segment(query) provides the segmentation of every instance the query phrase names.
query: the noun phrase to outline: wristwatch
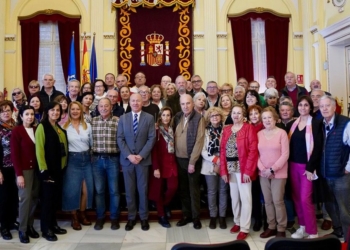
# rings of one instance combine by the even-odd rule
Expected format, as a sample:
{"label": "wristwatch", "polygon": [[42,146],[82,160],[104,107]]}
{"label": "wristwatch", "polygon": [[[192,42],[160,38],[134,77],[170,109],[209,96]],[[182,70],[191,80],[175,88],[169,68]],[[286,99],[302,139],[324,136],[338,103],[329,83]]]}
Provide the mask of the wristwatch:
{"label": "wristwatch", "polygon": [[274,175],[274,171],[271,167],[270,170],[270,171],[272,175]]}

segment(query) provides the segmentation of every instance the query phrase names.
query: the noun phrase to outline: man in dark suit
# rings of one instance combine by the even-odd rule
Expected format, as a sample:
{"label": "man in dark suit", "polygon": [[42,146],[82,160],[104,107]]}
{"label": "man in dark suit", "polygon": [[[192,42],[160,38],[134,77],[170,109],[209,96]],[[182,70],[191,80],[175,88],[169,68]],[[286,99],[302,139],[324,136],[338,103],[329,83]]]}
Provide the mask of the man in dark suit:
{"label": "man in dark suit", "polygon": [[140,94],[133,94],[130,98],[130,104],[132,111],[120,117],[117,135],[117,142],[121,152],[120,162],[122,166],[125,184],[127,207],[128,205],[128,221],[125,227],[126,232],[132,230],[136,222],[136,216],[137,212],[136,203],[136,192],[135,188],[137,187],[139,195],[139,214],[141,221],[141,228],[145,231],[149,230],[148,215],[148,178],[149,168],[151,164],[151,151],[156,140],[154,118],[147,113],[142,111],[142,98]]}

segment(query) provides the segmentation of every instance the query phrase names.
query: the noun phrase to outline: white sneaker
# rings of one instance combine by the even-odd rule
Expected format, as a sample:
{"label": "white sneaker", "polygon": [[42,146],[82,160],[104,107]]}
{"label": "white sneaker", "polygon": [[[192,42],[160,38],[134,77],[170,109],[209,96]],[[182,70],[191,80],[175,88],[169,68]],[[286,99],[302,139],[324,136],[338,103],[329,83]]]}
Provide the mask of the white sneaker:
{"label": "white sneaker", "polygon": [[292,238],[297,239],[302,239],[308,236],[308,235],[305,231],[305,226],[300,226],[300,227],[296,232],[291,235]]}
{"label": "white sneaker", "polygon": [[314,234],[310,234],[307,238],[307,239],[311,239],[318,238],[319,237],[318,233]]}

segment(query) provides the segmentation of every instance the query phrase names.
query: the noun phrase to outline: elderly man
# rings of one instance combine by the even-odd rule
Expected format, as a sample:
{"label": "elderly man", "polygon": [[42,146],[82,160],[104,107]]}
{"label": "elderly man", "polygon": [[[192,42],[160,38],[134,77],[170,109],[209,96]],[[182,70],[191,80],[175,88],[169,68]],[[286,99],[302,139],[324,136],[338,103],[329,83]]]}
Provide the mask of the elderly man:
{"label": "elderly man", "polygon": [[42,106],[45,110],[45,108],[49,103],[51,101],[55,99],[55,97],[59,96],[60,95],[64,95],[63,93],[55,89],[54,85],[55,83],[54,75],[50,73],[45,73],[42,78],[42,82],[43,86],[40,92],[40,97],[42,104]]}
{"label": "elderly man", "polygon": [[116,89],[115,86],[115,75],[112,73],[107,73],[105,76],[105,82],[107,86],[107,90],[111,90]]}
{"label": "elderly man", "polygon": [[[113,89],[112,90],[108,90],[106,96],[110,101],[112,106],[112,115],[118,117],[122,116],[124,113],[124,108],[118,105],[118,95],[119,97],[118,91],[117,91]],[[91,116],[94,117],[99,116],[100,114],[98,107],[97,105],[95,109],[95,110],[91,112]]]}
{"label": "elderly man", "polygon": [[139,94],[141,95],[142,99],[142,111],[143,111],[153,116],[154,118],[154,119],[155,124],[158,119],[159,108],[158,105],[154,104],[150,101],[151,96],[150,89],[149,87],[144,85],[139,88]]}
{"label": "elderly man", "polygon": [[117,89],[120,90],[121,88],[121,87],[129,85],[128,84],[127,79],[125,75],[121,74],[119,74],[116,79],[116,81]]}
{"label": "elderly man", "polygon": [[241,86],[236,86],[234,90],[234,99],[235,99],[237,103],[243,103],[245,95],[245,88]]}
{"label": "elderly man", "polygon": [[125,185],[127,206],[128,206],[128,221],[125,227],[126,232],[132,230],[136,223],[137,208],[136,193],[136,187],[138,191],[139,202],[139,214],[141,221],[141,229],[145,231],[149,230],[148,215],[148,186],[149,170],[151,163],[151,151],[155,142],[156,136],[153,116],[152,116],[147,113],[142,111],[142,98],[140,94],[133,94],[130,98],[130,104],[132,111],[126,114],[121,117],[119,123],[117,141],[121,151],[121,156],[120,160],[122,167]]}
{"label": "elderly man", "polygon": [[320,89],[315,89],[310,92],[310,96],[313,102],[314,110],[313,108],[312,116],[317,119],[323,119],[323,117],[319,108],[319,102],[321,97],[325,95],[325,92]]}
{"label": "elderly man", "polygon": [[182,95],[188,93],[186,90],[186,88],[187,80],[181,75],[180,75],[176,78],[175,83],[177,90],[177,92],[171,96],[168,97],[166,104],[166,106],[168,106],[172,109],[173,113],[174,114],[175,114],[180,111],[181,111],[180,102],[179,102],[181,94]]}
{"label": "elderly man", "polygon": [[195,229],[200,229],[202,226],[199,219],[200,211],[200,176],[201,166],[200,164],[196,164],[201,154],[204,142],[205,122],[201,115],[194,110],[194,105],[191,95],[185,94],[180,97],[180,103],[182,111],[176,114],[174,118],[175,134],[175,150],[178,167],[178,177],[182,207],[183,218],[177,223],[177,226],[183,226],[193,221],[193,225]]}
{"label": "elderly man", "polygon": [[169,76],[165,75],[161,78],[161,87],[164,89],[166,89],[167,84],[172,82],[170,81],[172,80]]}
{"label": "elderly man", "polygon": [[334,98],[330,96],[325,95],[320,98],[320,108],[323,119],[325,138],[322,155],[320,173],[326,180],[328,199],[325,203],[327,212],[329,213],[333,223],[333,230],[332,234],[338,237],[344,237],[345,241],[348,241],[348,233],[350,222],[350,201],[349,197],[350,187],[350,161],[349,157],[350,149],[350,118],[335,113],[336,107],[336,102]]}
{"label": "elderly man", "polygon": [[303,87],[299,86],[297,86],[296,82],[296,78],[294,73],[292,72],[287,72],[285,76],[285,88],[284,88],[281,90],[282,96],[287,96],[291,97],[293,104],[293,105],[295,109],[295,113],[296,113],[298,117],[299,115],[297,111],[297,102],[299,97],[305,95],[309,95],[307,90]]}
{"label": "elderly man", "polygon": [[102,230],[105,220],[105,197],[106,183],[108,184],[108,188],[110,201],[110,209],[111,229],[116,230],[120,228],[119,221],[119,203],[120,199],[118,178],[119,180],[119,165],[120,151],[116,142],[117,140],[117,134],[119,118],[112,115],[112,106],[111,102],[108,98],[102,97],[98,103],[98,110],[100,115],[92,119],[92,133],[93,145],[92,149],[93,153],[92,161],[94,181],[95,191],[96,210],[97,218],[94,228],[96,230]]}
{"label": "elderly man", "polygon": [[134,83],[135,81],[135,86],[133,86],[130,90],[131,93],[138,93],[139,90],[138,90],[141,86],[145,85],[146,81],[146,77],[144,73],[142,72],[138,72],[135,74]]}
{"label": "elderly man", "polygon": [[206,91],[202,88],[203,82],[200,76],[198,75],[193,75],[191,79],[192,87],[192,91],[190,92],[194,95],[193,96],[197,93],[199,92],[203,92],[206,96],[208,95]]}
{"label": "elderly man", "polygon": [[[308,93],[311,94],[311,91],[316,89],[322,90],[321,89],[321,82],[319,80],[315,79],[311,81],[310,84],[310,89],[312,90]],[[324,94],[331,96],[332,95],[328,92],[324,91]]]}
{"label": "elderly man", "polygon": [[81,86],[79,81],[75,79],[68,81],[68,90],[69,92],[67,96],[70,102],[71,101],[77,101],[78,96],[80,91],[80,86]]}
{"label": "elderly man", "polygon": [[242,77],[240,78],[239,78],[237,82],[237,86],[242,86],[244,88],[245,92],[248,90],[248,80],[247,82],[246,78]]}
{"label": "elderly man", "polygon": [[219,91],[218,84],[214,81],[209,81],[207,84],[207,94],[208,92],[207,101],[207,108],[214,107],[218,107],[219,103],[220,96],[219,95]]}
{"label": "elderly man", "polygon": [[[249,85],[248,89],[251,90],[255,90],[258,94],[259,92],[260,85],[259,82],[255,81],[251,81],[249,84]],[[267,104],[263,96],[261,95],[259,95],[259,100],[262,107],[266,107],[267,105]]]}

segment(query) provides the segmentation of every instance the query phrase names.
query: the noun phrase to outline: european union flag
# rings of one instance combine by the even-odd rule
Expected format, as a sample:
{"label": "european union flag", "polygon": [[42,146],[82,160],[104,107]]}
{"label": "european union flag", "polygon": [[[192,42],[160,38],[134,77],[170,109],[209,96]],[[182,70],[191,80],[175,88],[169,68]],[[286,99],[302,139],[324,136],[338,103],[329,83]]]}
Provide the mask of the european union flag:
{"label": "european union flag", "polygon": [[95,44],[94,46],[95,40],[95,35],[94,33],[92,48],[91,52],[90,67],[90,78],[91,82],[93,82],[98,78],[97,73],[97,62],[96,57]]}
{"label": "european union flag", "polygon": [[68,83],[71,80],[76,79],[76,66],[75,57],[74,40],[74,31],[73,33],[71,42],[70,53],[69,61],[68,72]]}

